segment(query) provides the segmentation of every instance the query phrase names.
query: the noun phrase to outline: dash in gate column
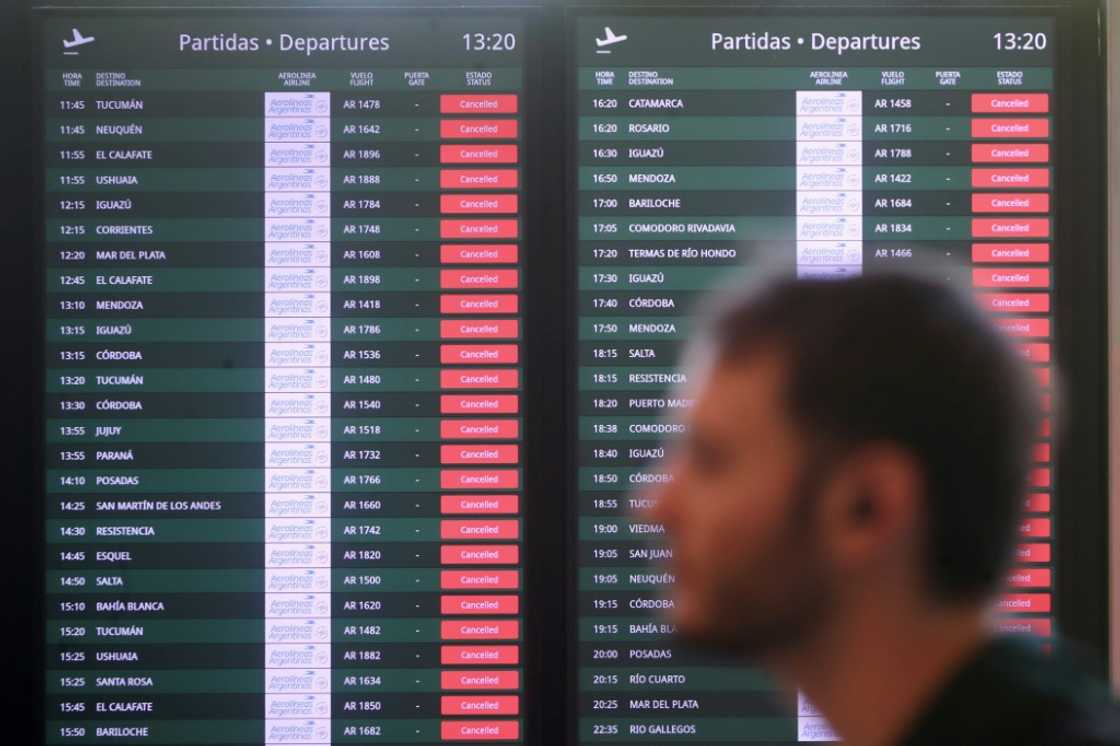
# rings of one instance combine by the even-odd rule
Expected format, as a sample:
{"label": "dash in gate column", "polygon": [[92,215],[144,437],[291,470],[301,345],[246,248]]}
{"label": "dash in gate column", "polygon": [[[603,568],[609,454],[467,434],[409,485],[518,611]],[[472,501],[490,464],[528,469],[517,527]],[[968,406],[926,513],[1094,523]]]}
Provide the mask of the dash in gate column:
{"label": "dash in gate column", "polygon": [[346,57],[348,68],[331,72],[332,290],[332,695],[333,737],[336,743],[518,742],[523,734],[522,626],[523,396],[522,268],[527,247],[522,241],[523,58],[521,24],[516,19],[472,16],[459,18],[378,20],[389,46],[372,61]]}

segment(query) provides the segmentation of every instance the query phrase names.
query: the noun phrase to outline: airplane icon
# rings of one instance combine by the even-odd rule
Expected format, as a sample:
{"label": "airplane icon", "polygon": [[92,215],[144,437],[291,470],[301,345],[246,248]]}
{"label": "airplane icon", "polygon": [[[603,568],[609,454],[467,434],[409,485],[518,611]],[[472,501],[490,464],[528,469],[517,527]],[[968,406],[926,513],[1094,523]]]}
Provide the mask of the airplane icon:
{"label": "airplane icon", "polygon": [[[95,37],[91,36],[83,36],[77,28],[72,28],[72,39],[63,39],[64,49],[69,50],[95,41]],[[63,54],[71,55],[75,55],[79,52],[73,51],[68,51]]]}
{"label": "airplane icon", "polygon": [[610,54],[611,50],[602,48],[614,45],[627,40],[628,36],[624,34],[620,35],[616,35],[611,28],[604,26],[604,32],[605,38],[600,39],[596,37],[597,54]]}

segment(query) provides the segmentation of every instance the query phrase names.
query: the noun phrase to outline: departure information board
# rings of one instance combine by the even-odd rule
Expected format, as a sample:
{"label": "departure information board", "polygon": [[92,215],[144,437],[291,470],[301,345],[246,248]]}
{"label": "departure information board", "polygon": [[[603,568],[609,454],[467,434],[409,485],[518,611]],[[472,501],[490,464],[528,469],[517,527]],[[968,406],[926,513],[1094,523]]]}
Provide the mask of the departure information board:
{"label": "departure information board", "polygon": [[[578,477],[573,498],[578,567],[571,615],[575,637],[575,740],[579,742],[786,742],[835,738],[811,704],[802,700],[792,714],[773,703],[769,684],[756,671],[702,659],[673,645],[670,626],[659,615],[674,577],[656,564],[668,554],[660,526],[633,516],[644,504],[640,489],[672,478],[663,468],[664,444],[680,431],[671,418],[692,403],[675,390],[688,374],[675,368],[696,298],[738,268],[764,265],[798,277],[841,277],[892,269],[927,272],[973,291],[1049,387],[1053,339],[1051,258],[1065,247],[1053,246],[1055,103],[1054,22],[1044,17],[611,15],[576,17],[571,33],[575,181],[576,349],[575,443]],[[1051,634],[1051,453],[1048,427],[1039,435],[1018,560],[1001,601],[1005,628]]]}
{"label": "departure information board", "polygon": [[[1000,14],[716,9],[527,8],[294,8],[280,9],[35,9],[36,234],[39,364],[37,577],[41,596],[44,743],[223,744],[227,746],[442,743],[788,743],[836,736],[804,697],[791,710],[760,671],[678,646],[667,618],[672,582],[663,527],[641,517],[646,489],[670,479],[664,459],[689,405],[678,361],[702,295],[725,281],[760,273],[832,278],[905,269],[964,288],[1014,340],[1048,395],[1057,353],[1069,373],[1083,427],[1061,460],[1063,507],[1094,491],[1094,317],[1102,300],[1085,291],[1094,264],[1072,262],[1083,204],[1087,225],[1100,217],[1071,171],[1088,167],[1072,147],[1076,107],[1089,99],[1073,75],[1068,18],[1053,9]],[[1052,636],[1057,615],[1078,618],[1084,589],[1059,580],[1053,440],[1048,420],[1038,437],[1015,563],[999,601],[1003,629]],[[1093,559],[1080,551],[1063,553],[1063,572]]]}
{"label": "departure information board", "polygon": [[266,744],[513,742],[522,740],[522,448],[525,405],[522,396],[523,27],[515,14],[339,14],[49,15],[40,30],[45,366],[45,710],[47,743]]}

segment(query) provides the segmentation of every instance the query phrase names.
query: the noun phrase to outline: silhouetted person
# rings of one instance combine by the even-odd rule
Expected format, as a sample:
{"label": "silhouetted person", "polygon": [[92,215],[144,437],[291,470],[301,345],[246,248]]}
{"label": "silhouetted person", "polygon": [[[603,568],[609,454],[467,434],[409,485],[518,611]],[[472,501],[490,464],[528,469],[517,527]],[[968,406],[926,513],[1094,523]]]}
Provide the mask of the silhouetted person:
{"label": "silhouetted person", "polygon": [[1040,394],[1030,369],[974,303],[935,283],[883,275],[840,281],[785,281],[724,304],[690,360],[688,392],[696,397],[670,461],[674,481],[659,489],[651,518],[665,524],[672,553],[674,623],[687,640],[759,662],[790,691],[801,690],[846,741],[857,746],[920,746],[1120,744],[1120,719],[1106,687],[1068,664],[1060,651],[1048,656],[1037,638],[998,634],[998,601],[1016,544],[1018,519],[1026,491],[1032,444],[1041,430]]}

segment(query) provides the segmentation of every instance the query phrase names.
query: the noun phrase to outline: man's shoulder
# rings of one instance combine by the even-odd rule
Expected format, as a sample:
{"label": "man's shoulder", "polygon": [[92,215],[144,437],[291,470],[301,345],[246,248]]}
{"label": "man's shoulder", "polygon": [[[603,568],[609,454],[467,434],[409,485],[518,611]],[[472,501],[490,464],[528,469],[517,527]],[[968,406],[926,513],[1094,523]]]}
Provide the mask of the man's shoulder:
{"label": "man's shoulder", "polygon": [[948,743],[966,746],[1120,746],[1120,709],[1104,683],[1086,673],[1077,656],[1063,644],[1047,652],[1038,642],[1019,638],[998,638],[984,648],[950,680],[905,741],[905,746],[931,746]]}
{"label": "man's shoulder", "polygon": [[1074,707],[1058,718],[1056,723],[1044,733],[1042,744],[1046,746],[1120,746],[1120,707],[1110,702],[1084,707]]}
{"label": "man's shoulder", "polygon": [[1105,682],[1087,673],[1089,664],[1085,653],[1068,643],[1056,642],[1051,650],[1045,651],[1038,645],[1029,645],[1020,640],[1007,641],[1012,652],[1004,653],[1011,662],[1007,673],[1018,673],[1019,682],[1011,681],[1011,690],[1021,696],[1020,705],[1037,708],[1039,717],[1039,743],[1048,746],[1120,746],[1120,707]]}

